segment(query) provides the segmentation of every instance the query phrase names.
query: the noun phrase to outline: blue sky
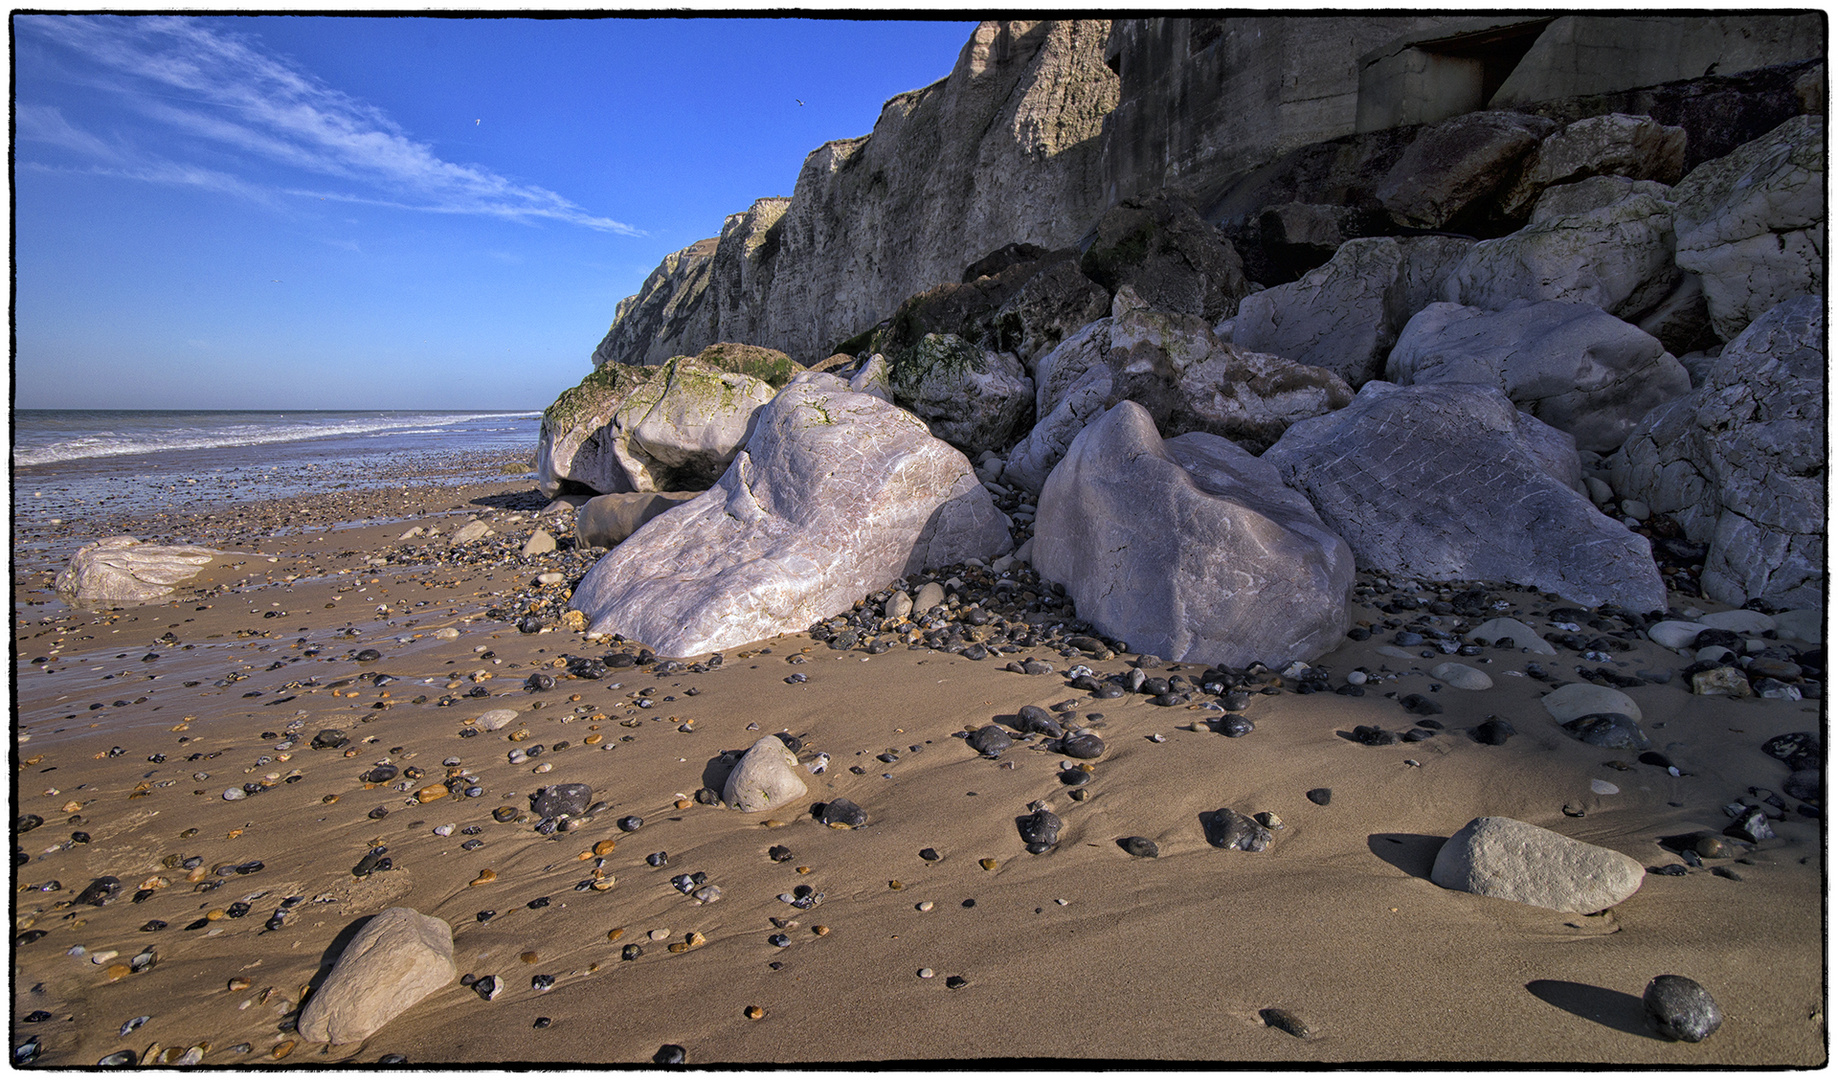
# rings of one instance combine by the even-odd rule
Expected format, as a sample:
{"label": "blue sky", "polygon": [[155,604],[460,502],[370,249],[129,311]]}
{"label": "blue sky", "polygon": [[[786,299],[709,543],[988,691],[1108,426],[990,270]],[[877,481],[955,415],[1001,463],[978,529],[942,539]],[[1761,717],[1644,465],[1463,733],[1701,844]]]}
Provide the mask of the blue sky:
{"label": "blue sky", "polygon": [[616,307],[666,254],[719,231],[722,218],[764,195],[790,195],[804,155],[825,141],[869,133],[885,99],[946,76],[974,23],[824,20],[14,16],[17,408],[540,408],[582,377]]}

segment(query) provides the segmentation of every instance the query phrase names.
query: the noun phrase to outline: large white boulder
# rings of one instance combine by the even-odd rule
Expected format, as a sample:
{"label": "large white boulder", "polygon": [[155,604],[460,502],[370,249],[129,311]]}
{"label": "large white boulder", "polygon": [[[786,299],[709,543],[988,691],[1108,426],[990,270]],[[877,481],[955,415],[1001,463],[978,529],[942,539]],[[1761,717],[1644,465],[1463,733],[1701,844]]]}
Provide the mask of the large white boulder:
{"label": "large white boulder", "polygon": [[960,451],[935,438],[919,418],[877,397],[852,391],[836,376],[812,372],[797,376],[757,417],[746,445],[712,489],[647,523],[595,565],[574,592],[570,605],[586,614],[593,632],[622,634],[668,656],[699,655],[796,630],[849,609],[855,601],[904,575],[974,557],[993,558],[1011,549],[1008,524]]}
{"label": "large white boulder", "polygon": [[1492,580],[1530,585],[1587,606],[1616,602],[1637,611],[1664,610],[1667,598],[1647,541],[1599,513],[1577,489],[1581,471],[1571,437],[1519,411],[1495,388],[1464,384],[1404,387],[1371,381],[1346,409],[1297,423],[1263,456],[1291,486],[1305,493],[1325,523],[1347,541],[1362,566],[1432,580]]}
{"label": "large white boulder", "polygon": [[1673,264],[1674,248],[1672,205],[1666,197],[1671,191],[1662,184],[1613,176],[1600,176],[1546,190],[1536,201],[1528,225],[1512,234],[1476,243],[1448,276],[1441,299],[1498,311],[1519,302],[1553,300],[1590,304],[1631,322],[1659,305],[1676,287],[1680,273]]}
{"label": "large white boulder", "polygon": [[1601,911],[1627,900],[1640,888],[1646,872],[1639,862],[1624,853],[1572,839],[1547,829],[1505,817],[1477,817],[1444,843],[1433,864],[1430,880],[1441,887],[1567,912],[1586,914]]}
{"label": "large white boulder", "polygon": [[136,538],[124,535],[106,538],[81,546],[53,582],[57,593],[79,604],[135,605],[149,603],[172,593],[176,586],[196,576],[220,552],[207,548],[187,545],[171,546],[144,544]]}
{"label": "large white boulder", "polygon": [[1255,352],[1272,354],[1303,364],[1327,368],[1355,388],[1379,376],[1400,330],[1417,311],[1441,297],[1447,275],[1475,247],[1471,240],[1435,236],[1412,238],[1371,237],[1346,241],[1329,261],[1296,281],[1254,293],[1241,301],[1232,325],[1232,342]]}
{"label": "large white boulder", "polygon": [[1386,379],[1401,384],[1473,383],[1501,388],[1518,408],[1573,436],[1579,449],[1607,453],[1619,447],[1628,433],[1652,408],[1685,395],[1691,390],[1689,373],[1654,337],[1590,304],[1543,301],[1498,312],[1448,303],[1431,304],[1407,323],[1387,362]]}
{"label": "large white boulder", "polygon": [[1731,340],[1763,312],[1789,297],[1804,293],[1823,293],[1826,240],[1825,120],[1821,115],[1800,115],[1722,158],[1702,163],[1682,180],[1671,194],[1676,203],[1677,264],[1700,277],[1714,328],[1723,340]]}
{"label": "large white boulder", "polygon": [[298,1031],[304,1039],[342,1045],[362,1041],[395,1017],[456,978],[451,928],[445,921],[398,906],[372,916],[346,946],[319,988],[310,996],[298,1019]]}
{"label": "large white boulder", "polygon": [[1241,666],[1258,660],[1279,668],[1294,660],[1311,660],[1337,646],[1348,627],[1353,558],[1345,544],[1324,526],[1303,497],[1284,486],[1275,470],[1226,439],[1198,432],[1162,441],[1146,408],[1126,400],[1080,432],[1040,493],[1033,561],[1041,576],[1064,585],[1082,617],[1112,639],[1126,640],[1132,649],[1178,660]]}
{"label": "large white boulder", "polygon": [[1778,607],[1815,607],[1823,605],[1826,503],[1825,322],[1822,298],[1808,295],[1784,301],[1753,322],[1714,362],[1703,385],[1687,396],[1648,413],[1609,462],[1615,492],[1645,502],[1653,512],[1672,516],[1693,542],[1709,545],[1700,582],[1707,596],[1733,606],[1758,598]]}

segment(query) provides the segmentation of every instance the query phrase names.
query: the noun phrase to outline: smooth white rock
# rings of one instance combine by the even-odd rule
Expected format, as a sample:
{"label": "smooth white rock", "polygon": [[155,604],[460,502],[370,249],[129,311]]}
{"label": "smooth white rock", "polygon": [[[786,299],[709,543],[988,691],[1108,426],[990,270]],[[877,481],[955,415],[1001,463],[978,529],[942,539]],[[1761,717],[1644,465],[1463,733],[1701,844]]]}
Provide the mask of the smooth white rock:
{"label": "smooth white rock", "polygon": [[1648,628],[1646,632],[1649,639],[1664,647],[1672,649],[1682,649],[1692,646],[1700,632],[1711,627],[1707,624],[1700,622],[1687,622],[1675,620],[1666,620],[1654,624]]}
{"label": "smooth white rock", "polygon": [[1823,612],[1817,609],[1804,608],[1780,612],[1774,616],[1777,634],[1798,641],[1814,644],[1822,644]]}
{"label": "smooth white rock", "polygon": [[1489,690],[1494,684],[1492,679],[1485,673],[1470,666],[1453,662],[1446,662],[1431,668],[1430,676],[1455,688],[1473,691]]}
{"label": "smooth white rock", "polygon": [[1699,616],[1695,621],[1704,626],[1745,634],[1755,634],[1778,629],[1777,618],[1758,611],[1738,608]]}
{"label": "smooth white rock", "polygon": [[1632,698],[1617,690],[1588,683],[1572,683],[1552,691],[1541,699],[1545,710],[1560,724],[1588,715],[1600,713],[1619,713],[1637,721],[1643,718],[1639,707]]}
{"label": "smooth white rock", "polygon": [[1557,650],[1552,646],[1533,628],[1520,620],[1502,617],[1488,620],[1469,630],[1465,636],[1468,641],[1486,640],[1497,644],[1504,639],[1511,639],[1514,647],[1521,648],[1535,654],[1556,655]]}
{"label": "smooth white rock", "polygon": [[1627,900],[1638,890],[1646,873],[1639,862],[1622,853],[1566,837],[1551,830],[1505,817],[1483,817],[1472,820],[1445,843],[1438,853],[1429,877],[1441,887],[1568,912],[1591,914]]}
{"label": "smooth white rock", "polygon": [[389,908],[371,918],[344,948],[328,976],[307,1001],[299,1016],[298,1031],[303,1038],[322,1043],[347,1044],[363,1040],[395,1017],[456,978],[451,927],[444,921],[404,907]]}
{"label": "smooth white rock", "polygon": [[796,757],[778,736],[766,736],[756,741],[728,775],[723,790],[723,801],[732,808],[745,812],[759,812],[774,809],[806,794],[808,788],[798,775]]}

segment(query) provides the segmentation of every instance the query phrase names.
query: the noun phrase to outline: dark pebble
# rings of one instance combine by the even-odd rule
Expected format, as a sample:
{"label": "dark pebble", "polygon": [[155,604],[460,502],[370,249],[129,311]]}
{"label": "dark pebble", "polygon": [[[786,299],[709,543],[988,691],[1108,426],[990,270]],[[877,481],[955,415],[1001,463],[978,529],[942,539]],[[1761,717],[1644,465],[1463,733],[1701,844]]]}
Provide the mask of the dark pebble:
{"label": "dark pebble", "polygon": [[374,820],[379,820],[385,817],[389,812],[387,808],[379,805],[368,812],[367,817]]}
{"label": "dark pebble", "polygon": [[592,788],[584,783],[566,783],[544,787],[532,796],[532,812],[542,818],[557,818],[565,815],[578,817],[585,813],[592,800]]}
{"label": "dark pebble", "polygon": [[1362,745],[1375,746],[1382,746],[1395,744],[1400,740],[1400,736],[1396,733],[1373,726],[1360,725],[1353,729],[1354,740]]}
{"label": "dark pebble", "polygon": [[1444,710],[1440,704],[1421,695],[1413,693],[1399,699],[1399,703],[1406,711],[1419,716],[1431,716],[1441,714]]}
{"label": "dark pebble", "polygon": [[1515,728],[1507,721],[1491,718],[1475,728],[1473,734],[1475,741],[1487,745],[1499,746],[1505,744],[1508,739],[1517,733]]}
{"label": "dark pebble", "polygon": [[103,876],[92,881],[72,902],[76,905],[102,906],[118,894],[121,886],[119,878],[112,876]]}
{"label": "dark pebble", "polygon": [[44,1010],[34,1010],[23,1018],[23,1023],[40,1023],[53,1019],[53,1014]]}
{"label": "dark pebble", "polygon": [[408,1060],[405,1055],[398,1053],[383,1054],[377,1061],[377,1064],[384,1065],[396,1065],[407,1064]]}
{"label": "dark pebble", "polygon": [[1332,792],[1330,788],[1323,787],[1309,790],[1306,794],[1306,798],[1317,805],[1324,806],[1329,805],[1332,797]]}
{"label": "dark pebble", "polygon": [[1656,977],[1646,987],[1642,999],[1649,1025],[1666,1037],[1687,1042],[1699,1042],[1717,1031],[1723,1020],[1722,1013],[1709,993],[1700,984],[1687,977],[1668,974]]}
{"label": "dark pebble", "polygon": [[629,815],[619,819],[616,823],[617,827],[624,832],[634,832],[643,826],[643,819],[636,815]]}
{"label": "dark pebble", "polygon": [[1228,715],[1220,721],[1218,729],[1220,733],[1229,738],[1241,738],[1254,731],[1254,724],[1249,719],[1239,715]]}
{"label": "dark pebble", "polygon": [[819,817],[820,822],[827,826],[852,829],[864,826],[867,822],[866,811],[848,799],[837,798],[825,803]]}
{"label": "dark pebble", "polygon": [[551,1018],[546,1016],[539,1016],[533,1022],[532,1027],[536,1029],[545,1029],[551,1026],[552,1022]]}
{"label": "dark pebble", "polygon": [[625,945],[622,949],[621,954],[622,960],[631,961],[635,960],[643,955],[643,950],[641,946],[635,943]]}
{"label": "dark pebble", "polygon": [[794,856],[789,848],[783,845],[773,845],[767,852],[769,858],[775,862],[785,862],[790,860]]}
{"label": "dark pebble", "polygon": [[933,848],[928,847],[919,851],[919,857],[923,860],[930,862],[939,861],[941,857],[937,851]]}
{"label": "dark pebble", "polygon": [[1574,737],[1588,744],[1608,749],[1647,750],[1652,744],[1635,720],[1625,715],[1616,713],[1601,713],[1579,717],[1563,725]]}
{"label": "dark pebble", "polygon": [[966,741],[970,747],[980,754],[993,758],[1013,745],[1013,741],[1006,731],[992,724],[972,732]]}
{"label": "dark pebble", "polygon": [[[668,861],[668,857],[667,852],[659,851],[650,854],[646,856],[646,860],[647,864],[655,868],[664,866]],[[789,852],[787,852],[786,858],[790,857]],[[775,861],[784,861],[778,860],[775,857]]]}
{"label": "dark pebble", "polygon": [[1648,867],[1647,871],[1651,874],[1665,876],[1685,876],[1688,872],[1688,868],[1682,864],[1670,864],[1665,866]]}
{"label": "dark pebble", "polygon": [[381,659],[382,654],[377,650],[373,648],[367,648],[357,652],[353,658],[358,662],[371,662]]}
{"label": "dark pebble", "polygon": [[1050,811],[1042,809],[1017,820],[1017,827],[1028,852],[1040,855],[1049,851],[1057,844],[1063,823],[1059,817]]}
{"label": "dark pebble", "polygon": [[1271,841],[1272,835],[1269,829],[1252,819],[1229,808],[1222,808],[1212,815],[1209,839],[1213,846],[1225,849],[1235,849],[1253,853],[1264,851]]}
{"label": "dark pebble", "polygon": [[954,975],[947,977],[945,984],[948,989],[959,989],[969,984],[967,978],[960,976]]}
{"label": "dark pebble", "polygon": [[1725,835],[1753,843],[1775,838],[1775,834],[1770,825],[1766,813],[1758,807],[1750,807],[1741,814],[1728,826],[1723,830]]}
{"label": "dark pebble", "polygon": [[1067,756],[1083,760],[1096,759],[1104,753],[1105,745],[1101,737],[1092,733],[1070,736],[1060,742],[1060,751]]}
{"label": "dark pebble", "polygon": [[1139,836],[1130,836],[1118,840],[1119,846],[1127,853],[1132,856],[1147,858],[1155,858],[1159,856],[1159,847],[1155,842],[1147,838]]}
{"label": "dark pebble", "polygon": [[664,1044],[657,1050],[652,1059],[654,1063],[662,1065],[678,1065],[685,1064],[687,1060],[687,1054],[684,1047],[674,1044]]}
{"label": "dark pebble", "polygon": [[1307,1039],[1312,1033],[1310,1029],[1303,1021],[1287,1010],[1276,1008],[1259,1009],[1259,1015],[1268,1027],[1275,1028],[1297,1038]]}

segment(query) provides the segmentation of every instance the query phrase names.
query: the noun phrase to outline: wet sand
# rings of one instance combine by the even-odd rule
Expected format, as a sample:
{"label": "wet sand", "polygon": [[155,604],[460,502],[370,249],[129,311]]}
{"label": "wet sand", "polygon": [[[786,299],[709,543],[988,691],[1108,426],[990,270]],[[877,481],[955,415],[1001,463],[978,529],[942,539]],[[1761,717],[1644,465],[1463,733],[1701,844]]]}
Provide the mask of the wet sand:
{"label": "wet sand", "polygon": [[[1648,868],[1680,862],[1657,838],[1728,824],[1724,806],[1753,788],[1779,792],[1789,769],[1760,749],[1773,735],[1821,729],[1821,702],[1693,697],[1680,680],[1631,688],[1651,737],[1682,775],[1573,740],[1543,710],[1528,660],[1571,682],[1578,667],[1676,671],[1687,661],[1644,640],[1606,664],[1492,648],[1464,661],[1493,675],[1491,691],[1431,690],[1430,659],[1381,653],[1389,630],[1317,660],[1338,682],[1357,667],[1375,674],[1364,697],[1284,692],[1251,698],[1248,737],[1219,735],[1219,712],[1074,691],[1063,672],[1083,661],[1101,677],[1126,670],[1131,656],[1095,661],[1040,648],[978,662],[934,650],[840,651],[797,634],[728,652],[718,669],[664,674],[633,666],[578,680],[557,664],[634,648],[560,629],[524,634],[502,616],[556,611],[592,557],[573,551],[565,513],[541,520],[564,544],[552,555],[517,555],[544,504],[521,478],[490,484],[347,493],[202,512],[182,532],[107,528],[233,549],[164,604],[93,613],[66,610],[47,590],[75,538],[16,535],[16,619],[15,813],[45,820],[15,841],[31,860],[15,869],[13,1045],[40,1038],[39,1065],[87,1068],[114,1051],[206,1045],[205,1066],[368,1064],[394,1052],[412,1063],[648,1063],[663,1043],[686,1047],[689,1065],[913,1062],[920,1068],[1050,1058],[1070,1064],[1452,1062],[1811,1066],[1824,1061],[1822,825],[1789,800],[1775,840],[1677,877],[1651,875],[1626,903],[1587,917],[1444,890],[1427,880],[1437,845],[1475,816],[1504,814],[1630,854]],[[493,1002],[454,982],[357,1044],[326,1048],[288,1030],[306,988],[324,976],[354,922],[399,904],[450,922],[458,971],[506,982]],[[755,815],[695,803],[697,789],[720,786],[721,756],[782,730],[830,762],[798,804]],[[1068,699],[1108,744],[1078,802],[1060,779],[1062,755],[1022,742],[995,761],[979,757],[954,734]],[[1649,978],[1685,974],[1711,991],[1727,1019],[1704,1043],[1671,1043],[1644,1028],[1639,997]],[[587,783],[608,806],[577,831],[546,835],[492,814],[563,782]],[[1441,703],[1443,732],[1423,742],[1364,747],[1346,737],[1357,725],[1412,726],[1396,699],[1415,692]],[[1281,818],[1267,852],[1212,848],[1201,822],[1222,807]],[[1054,852],[1028,855],[1015,824],[1040,799],[1066,822]],[[826,829],[810,808],[840,796],[867,810],[863,829]],[[501,537],[457,558],[444,538],[479,514]],[[1550,634],[1552,600],[1511,590],[1512,614]],[[413,800],[449,775],[450,757],[485,794]],[[1465,731],[1494,715],[1519,731],[1504,746],[1482,745]],[[99,876],[118,876],[122,891],[102,907],[70,903]],[[722,896],[701,905],[669,882],[700,871]],[[521,713],[509,728],[461,735],[497,707]],[[369,786],[359,777],[383,761],[421,775]],[[1286,1009],[1308,1027],[1304,1038],[1266,1024],[1263,1009]],[[1131,857],[1116,841],[1137,834],[1160,845],[1158,859]],[[1056,666],[1029,677],[1000,667],[1031,654]],[[351,869],[378,846],[393,865],[360,878]],[[802,884],[823,895],[805,911],[778,898]],[[157,962],[142,972],[111,971],[151,945]],[[307,746],[327,727],[351,736],[340,750]],[[506,755],[539,743],[548,752],[517,765]],[[538,671],[558,679],[552,691],[523,688]],[[266,784],[257,794],[226,802],[226,788]],[[288,897],[300,897],[275,930],[264,927]],[[1379,624],[1389,616],[1361,603],[1353,618]],[[433,524],[442,538],[397,539]],[[1675,608],[1720,606],[1676,595]]]}

